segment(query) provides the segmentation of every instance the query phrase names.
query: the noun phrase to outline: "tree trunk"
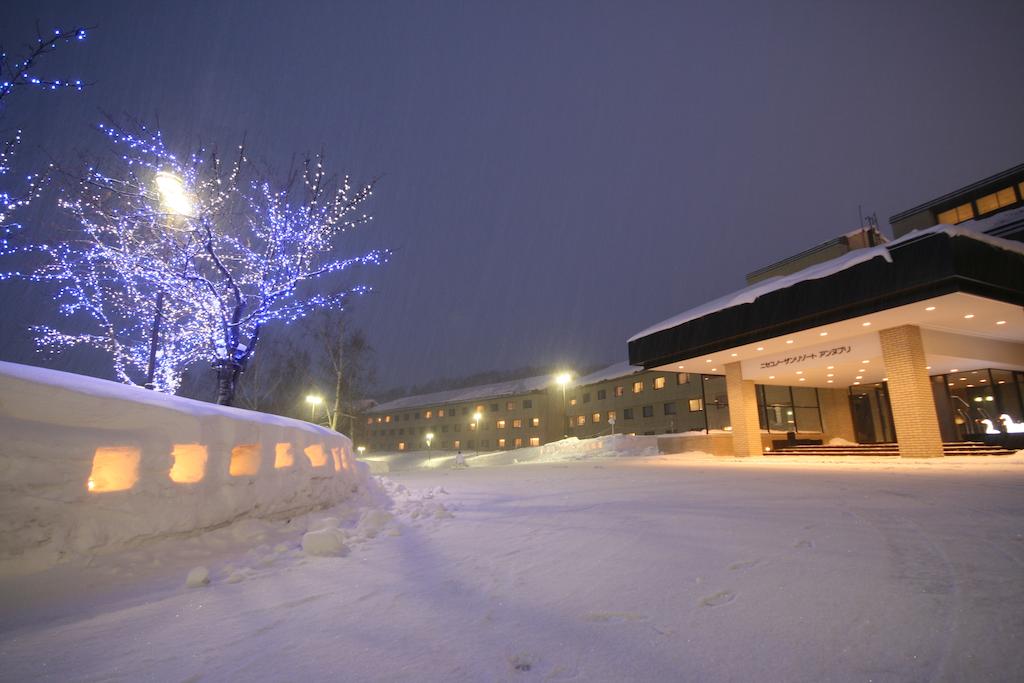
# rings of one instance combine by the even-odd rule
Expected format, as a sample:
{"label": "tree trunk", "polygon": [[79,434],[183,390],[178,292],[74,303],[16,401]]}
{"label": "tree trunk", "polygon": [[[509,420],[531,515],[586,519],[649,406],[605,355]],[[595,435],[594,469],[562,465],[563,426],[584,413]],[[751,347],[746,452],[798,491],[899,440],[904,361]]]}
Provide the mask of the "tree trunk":
{"label": "tree trunk", "polygon": [[220,361],[214,366],[217,376],[217,404],[229,406],[232,405],[235,395],[235,390],[238,376],[241,371],[241,367],[237,362],[229,361]]}
{"label": "tree trunk", "polygon": [[343,379],[343,374],[340,368],[336,372],[336,382],[333,411],[330,416],[330,428],[335,431],[338,431],[340,421],[342,401]]}

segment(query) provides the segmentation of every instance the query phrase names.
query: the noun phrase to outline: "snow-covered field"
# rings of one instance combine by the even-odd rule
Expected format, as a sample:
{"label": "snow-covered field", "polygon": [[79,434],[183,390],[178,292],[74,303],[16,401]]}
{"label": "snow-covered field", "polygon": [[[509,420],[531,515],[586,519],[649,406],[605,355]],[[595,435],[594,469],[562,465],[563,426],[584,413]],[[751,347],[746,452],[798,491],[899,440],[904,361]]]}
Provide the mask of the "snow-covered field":
{"label": "snow-covered field", "polygon": [[[463,469],[432,467],[391,473],[381,484],[394,503],[386,510],[371,496],[291,520],[241,522],[197,536],[169,538],[34,575],[0,581],[0,680],[200,681],[205,680],[484,681],[576,680],[581,681],[793,681],[1024,680],[1024,458],[924,461],[719,460],[698,455],[595,458]],[[319,540],[339,555],[319,556],[302,551],[304,533],[328,530]],[[207,569],[210,582],[199,587],[186,588],[186,576],[199,566]]]}

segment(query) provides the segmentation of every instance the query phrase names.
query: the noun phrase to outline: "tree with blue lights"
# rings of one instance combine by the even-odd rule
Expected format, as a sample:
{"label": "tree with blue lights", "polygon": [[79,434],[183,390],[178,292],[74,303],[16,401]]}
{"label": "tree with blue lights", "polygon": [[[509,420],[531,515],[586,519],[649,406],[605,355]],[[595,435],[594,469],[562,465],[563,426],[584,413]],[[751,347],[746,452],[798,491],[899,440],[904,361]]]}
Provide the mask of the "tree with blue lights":
{"label": "tree with blue lights", "polygon": [[[38,35],[34,43],[26,47],[23,56],[12,60],[8,52],[0,45],[0,117],[4,114],[10,97],[15,93],[34,89],[51,91],[69,89],[80,91],[86,86],[80,79],[64,79],[42,76],[38,72],[39,60],[64,45],[85,40],[88,29],[83,26],[67,31],[56,28],[50,36]],[[23,177],[20,185],[16,190],[10,183],[14,169],[15,156],[22,141],[22,130],[17,130],[8,138],[0,142],[0,255],[14,249],[10,241],[13,234],[23,227],[15,221],[14,215],[40,196],[46,176],[40,173],[32,173]]]}
{"label": "tree with blue lights", "polygon": [[370,290],[366,285],[350,283],[345,276],[353,266],[384,264],[389,253],[380,249],[348,257],[338,254],[341,236],[372,220],[362,209],[373,192],[373,182],[355,188],[347,175],[338,182],[327,175],[322,155],[306,158],[299,171],[280,183],[254,169],[241,145],[229,161],[204,148],[181,159],[167,147],[160,132],[143,126],[100,125],[100,129],[118,152],[111,164],[92,164],[59,203],[76,219],[80,233],[60,244],[32,246],[46,256],[44,265],[19,277],[59,285],[60,308],[70,324],[88,324],[89,332],[75,333],[47,325],[35,329],[40,348],[60,350],[81,345],[99,349],[111,356],[118,380],[173,393],[187,367],[205,360],[217,371],[217,403],[231,405],[239,377],[257,348],[262,328],[272,322],[289,323],[320,309],[342,309],[350,297]]}

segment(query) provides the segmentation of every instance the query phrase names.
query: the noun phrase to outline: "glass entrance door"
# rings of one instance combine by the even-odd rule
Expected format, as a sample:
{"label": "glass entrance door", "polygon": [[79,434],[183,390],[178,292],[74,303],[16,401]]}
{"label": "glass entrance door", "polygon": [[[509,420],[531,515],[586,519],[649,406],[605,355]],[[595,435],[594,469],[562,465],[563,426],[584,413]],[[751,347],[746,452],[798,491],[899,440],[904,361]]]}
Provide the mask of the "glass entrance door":
{"label": "glass entrance door", "polygon": [[850,386],[850,406],[855,435],[859,443],[882,443],[895,442],[895,432],[887,390],[885,382],[869,385]]}

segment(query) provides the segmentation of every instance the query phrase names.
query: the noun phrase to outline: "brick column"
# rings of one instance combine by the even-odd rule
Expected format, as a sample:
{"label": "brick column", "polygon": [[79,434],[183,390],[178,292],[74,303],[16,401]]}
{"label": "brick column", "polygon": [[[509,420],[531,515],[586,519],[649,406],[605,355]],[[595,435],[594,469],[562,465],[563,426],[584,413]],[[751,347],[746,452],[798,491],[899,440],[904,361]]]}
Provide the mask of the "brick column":
{"label": "brick column", "polygon": [[725,363],[726,384],[735,456],[758,456],[763,455],[755,386],[753,380],[743,380],[740,362]]}
{"label": "brick column", "polygon": [[852,442],[856,440],[851,411],[849,394],[848,389],[819,388],[818,392],[824,433],[827,438],[840,438]]}
{"label": "brick column", "polygon": [[943,455],[942,442],[934,399],[928,374],[920,328],[911,324],[879,331],[882,353],[887,377],[889,395],[899,450],[901,457],[939,457]]}

